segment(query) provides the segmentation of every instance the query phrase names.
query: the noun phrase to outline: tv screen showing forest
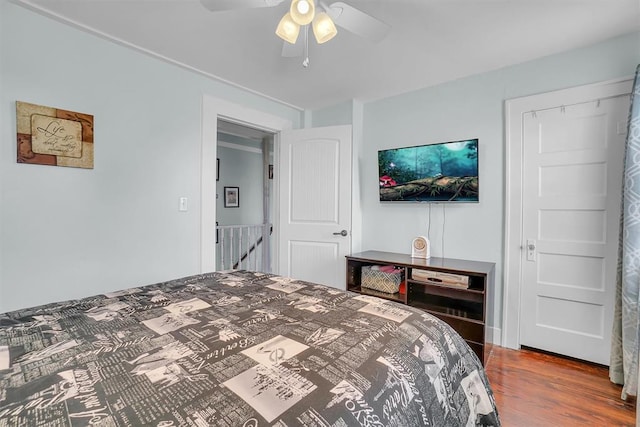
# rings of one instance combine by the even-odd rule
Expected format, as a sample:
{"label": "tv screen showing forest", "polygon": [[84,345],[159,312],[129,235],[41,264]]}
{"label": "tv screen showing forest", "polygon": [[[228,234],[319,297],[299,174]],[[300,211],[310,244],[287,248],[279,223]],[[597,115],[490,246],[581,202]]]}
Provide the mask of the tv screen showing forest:
{"label": "tv screen showing forest", "polygon": [[433,144],[382,150],[378,151],[378,161],[380,201],[431,202],[479,202],[478,173],[478,139],[471,139]]}

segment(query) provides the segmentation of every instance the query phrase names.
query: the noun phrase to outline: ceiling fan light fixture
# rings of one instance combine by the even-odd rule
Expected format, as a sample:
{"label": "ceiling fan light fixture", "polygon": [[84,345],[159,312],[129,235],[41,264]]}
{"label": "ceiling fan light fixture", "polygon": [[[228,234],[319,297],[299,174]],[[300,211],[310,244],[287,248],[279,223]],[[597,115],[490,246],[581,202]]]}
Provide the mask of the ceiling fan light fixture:
{"label": "ceiling fan light fixture", "polygon": [[312,27],[314,35],[316,39],[317,43],[321,44],[326,42],[332,39],[337,34],[337,30],[335,25],[333,21],[327,13],[324,12],[317,14],[313,21]]}
{"label": "ceiling fan light fixture", "polygon": [[287,12],[283,17],[279,23],[276,30],[277,35],[288,43],[295,44],[299,34],[300,26],[292,18],[291,14]]}
{"label": "ceiling fan light fixture", "polygon": [[315,14],[315,5],[313,0],[292,0],[290,10],[290,14],[293,20],[300,26],[309,24],[313,21]]}

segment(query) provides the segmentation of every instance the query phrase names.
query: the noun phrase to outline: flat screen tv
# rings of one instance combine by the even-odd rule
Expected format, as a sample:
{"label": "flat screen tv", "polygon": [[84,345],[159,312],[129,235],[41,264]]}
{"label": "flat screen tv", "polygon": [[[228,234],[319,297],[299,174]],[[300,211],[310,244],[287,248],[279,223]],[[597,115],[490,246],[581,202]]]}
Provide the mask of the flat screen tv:
{"label": "flat screen tv", "polygon": [[478,161],[478,139],[470,139],[425,145],[388,149],[378,151],[379,187],[380,201],[387,202],[479,202]]}

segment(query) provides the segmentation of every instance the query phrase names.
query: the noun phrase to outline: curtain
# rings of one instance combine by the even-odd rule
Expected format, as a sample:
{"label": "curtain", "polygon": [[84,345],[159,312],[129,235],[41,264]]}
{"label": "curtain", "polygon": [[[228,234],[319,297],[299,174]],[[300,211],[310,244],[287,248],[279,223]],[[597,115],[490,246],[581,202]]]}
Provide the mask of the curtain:
{"label": "curtain", "polygon": [[625,152],[622,206],[618,263],[616,297],[609,376],[612,382],[623,385],[621,398],[626,400],[629,395],[637,395],[640,327],[640,178],[640,65],[637,66],[632,92]]}

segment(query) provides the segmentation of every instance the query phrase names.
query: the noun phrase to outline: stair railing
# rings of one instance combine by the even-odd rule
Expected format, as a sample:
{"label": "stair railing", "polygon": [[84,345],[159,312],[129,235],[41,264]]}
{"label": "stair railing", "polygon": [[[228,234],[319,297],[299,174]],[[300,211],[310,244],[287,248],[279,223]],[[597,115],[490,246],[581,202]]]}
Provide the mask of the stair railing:
{"label": "stair railing", "polygon": [[273,230],[272,224],[255,224],[253,225],[228,225],[216,227],[217,232],[216,236],[217,244],[217,270],[236,270],[240,269],[264,272],[271,272],[271,241],[270,236]]}

